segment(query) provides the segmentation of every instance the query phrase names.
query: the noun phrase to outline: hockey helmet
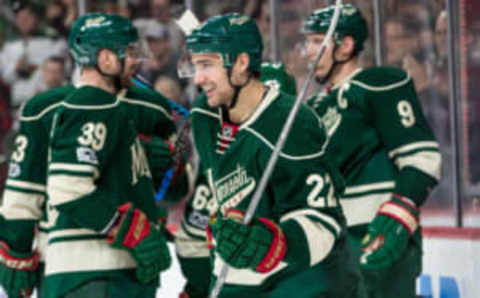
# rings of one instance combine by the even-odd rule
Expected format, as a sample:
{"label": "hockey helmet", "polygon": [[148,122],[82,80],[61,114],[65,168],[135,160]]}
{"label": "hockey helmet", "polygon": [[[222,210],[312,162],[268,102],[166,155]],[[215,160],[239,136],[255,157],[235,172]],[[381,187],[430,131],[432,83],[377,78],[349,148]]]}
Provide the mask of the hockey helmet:
{"label": "hockey helmet", "polygon": [[[339,18],[335,30],[333,37],[336,43],[340,44],[344,36],[351,36],[355,42],[354,54],[361,52],[364,48],[363,44],[368,37],[368,33],[367,24],[365,19],[358,8],[350,4],[342,4],[340,10]],[[304,22],[302,28],[302,33],[306,34],[321,33],[326,33],[332,21],[336,6],[332,5],[325,8],[314,11]]]}
{"label": "hockey helmet", "polygon": [[250,17],[236,13],[232,13],[213,17],[209,19],[198,28],[193,30],[187,37],[186,43],[189,53],[219,53],[223,60],[223,64],[225,68],[231,68],[235,62],[237,56],[242,53],[247,53],[250,59],[249,69],[255,71],[259,71],[261,64],[263,48],[263,43],[260,33],[256,24]]}
{"label": "hockey helmet", "polygon": [[137,30],[133,25],[130,20],[120,15],[100,13],[91,13],[79,17],[73,24],[69,34],[69,45],[70,51],[76,63],[82,66],[93,66],[97,64],[97,54],[100,50],[105,48],[111,50],[121,59],[126,58],[128,46],[136,43],[139,39]]}

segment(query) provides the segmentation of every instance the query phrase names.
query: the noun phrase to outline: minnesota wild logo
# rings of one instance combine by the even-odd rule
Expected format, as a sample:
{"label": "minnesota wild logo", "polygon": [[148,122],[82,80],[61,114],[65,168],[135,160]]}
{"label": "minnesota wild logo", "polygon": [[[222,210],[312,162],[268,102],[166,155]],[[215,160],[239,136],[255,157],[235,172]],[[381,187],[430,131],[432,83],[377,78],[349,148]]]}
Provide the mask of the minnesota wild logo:
{"label": "minnesota wild logo", "polygon": [[332,136],[333,135],[340,124],[342,117],[340,113],[338,111],[336,107],[329,107],[326,112],[321,118],[322,122],[324,125],[327,131],[328,136]]}
{"label": "minnesota wild logo", "polygon": [[218,200],[221,206],[220,208],[222,213],[225,213],[225,211],[234,207],[238,205],[255,189],[256,183],[255,179],[253,177],[249,177],[245,168],[244,168],[239,165],[238,164],[236,169],[220,179],[215,182],[215,186]]}

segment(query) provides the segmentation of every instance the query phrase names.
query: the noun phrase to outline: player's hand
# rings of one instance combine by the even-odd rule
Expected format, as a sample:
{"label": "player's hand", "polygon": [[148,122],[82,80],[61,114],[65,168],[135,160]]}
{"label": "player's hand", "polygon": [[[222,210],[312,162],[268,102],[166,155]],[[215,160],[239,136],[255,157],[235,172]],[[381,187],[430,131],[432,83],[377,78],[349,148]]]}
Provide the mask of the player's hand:
{"label": "player's hand", "polygon": [[0,283],[4,290],[8,295],[9,298],[19,298],[30,297],[38,280],[38,274],[37,270],[39,261],[39,256],[37,252],[22,253],[14,251],[4,242],[0,240]]}
{"label": "player's hand", "polygon": [[228,210],[224,217],[216,220],[213,229],[216,241],[216,250],[220,255],[222,259],[232,266],[238,268],[248,268],[263,273],[271,271],[278,265],[285,255],[286,251],[286,240],[281,228],[271,221],[265,218],[256,218],[251,224],[247,226],[242,223],[244,215],[240,210]]}
{"label": "player's hand", "polygon": [[137,262],[137,266],[136,275],[138,280],[144,283],[148,283],[158,277],[159,272],[167,270],[171,263],[171,259],[164,234],[159,226],[149,221],[148,217],[141,210],[134,208],[133,203],[128,203],[121,205],[118,209],[119,215],[119,219],[116,224],[112,227],[108,233],[108,240],[113,247],[127,249]]}
{"label": "player's hand", "polygon": [[145,152],[152,175],[153,180],[156,188],[159,186],[162,180],[168,169],[172,168],[173,162],[173,154],[174,150],[173,146],[159,137],[155,136],[151,136],[139,135],[140,140],[143,148]]}
{"label": "player's hand", "polygon": [[410,236],[415,232],[419,225],[418,221],[419,211],[413,202],[394,193],[393,199],[381,205],[374,220],[370,223],[367,234],[362,241],[362,247],[363,253],[360,259],[360,265],[362,269],[375,269],[388,268],[401,257],[407,247]]}

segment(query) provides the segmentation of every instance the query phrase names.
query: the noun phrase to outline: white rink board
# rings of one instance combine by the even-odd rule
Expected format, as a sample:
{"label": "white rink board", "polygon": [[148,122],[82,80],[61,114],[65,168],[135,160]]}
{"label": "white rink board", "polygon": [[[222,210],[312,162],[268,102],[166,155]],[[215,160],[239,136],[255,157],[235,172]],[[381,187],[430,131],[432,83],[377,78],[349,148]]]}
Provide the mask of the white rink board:
{"label": "white rink board", "polygon": [[[451,236],[431,236],[427,235],[424,240],[423,273],[418,282],[418,294],[428,294],[422,298],[480,298],[480,237],[461,237],[453,231]],[[157,298],[177,298],[183,288],[185,281],[180,269],[179,264],[175,256],[173,244],[168,244],[173,258],[172,266],[166,273],[162,274],[161,287],[157,292]],[[0,293],[0,298],[4,298],[5,296]],[[480,231],[475,233],[480,236]]]}
{"label": "white rink board", "polygon": [[418,294],[422,294],[426,298],[480,298],[480,236],[480,231],[477,229],[465,229],[467,230],[445,228],[443,232],[440,228],[433,234],[425,233],[424,242],[423,273],[418,282]]}

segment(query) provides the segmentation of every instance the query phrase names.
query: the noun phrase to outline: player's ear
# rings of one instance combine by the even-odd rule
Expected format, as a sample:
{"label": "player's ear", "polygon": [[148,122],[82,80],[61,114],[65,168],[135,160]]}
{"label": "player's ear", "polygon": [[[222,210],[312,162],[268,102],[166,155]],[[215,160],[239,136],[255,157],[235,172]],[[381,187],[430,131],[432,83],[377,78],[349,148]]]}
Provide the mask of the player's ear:
{"label": "player's ear", "polygon": [[353,38],[353,37],[347,35],[343,38],[341,43],[337,52],[339,57],[336,58],[341,61],[342,61],[352,56],[353,53],[355,48],[355,42]]}
{"label": "player's ear", "polygon": [[250,59],[250,58],[247,53],[242,53],[238,55],[237,55],[235,63],[233,66],[233,72],[234,76],[238,77],[242,77],[246,76]]}

